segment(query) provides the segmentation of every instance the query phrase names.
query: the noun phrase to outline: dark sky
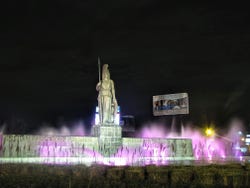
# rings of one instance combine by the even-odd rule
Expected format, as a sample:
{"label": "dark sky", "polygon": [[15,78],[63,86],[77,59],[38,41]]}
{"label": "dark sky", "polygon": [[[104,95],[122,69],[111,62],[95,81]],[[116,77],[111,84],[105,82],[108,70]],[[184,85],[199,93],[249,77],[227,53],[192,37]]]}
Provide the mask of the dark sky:
{"label": "dark sky", "polygon": [[1,123],[14,121],[18,118],[28,123],[27,130],[36,129],[39,124],[44,121],[56,121],[62,117],[66,120],[82,119],[89,125],[93,117],[97,94],[95,86],[98,81],[97,56],[101,56],[101,61],[110,65],[111,78],[115,81],[117,98],[123,114],[135,115],[137,122],[153,119],[152,112],[152,96],[157,95],[184,92],[188,92],[190,99],[190,114],[182,118],[193,121],[198,124],[204,121],[215,121],[220,127],[224,125],[229,118],[236,116],[243,118],[247,123],[250,119],[250,21],[249,10],[248,6],[231,4],[223,5],[215,4],[191,4],[166,3],[166,1],[148,0],[99,1],[91,0],[52,0],[48,1],[26,0],[13,0],[1,5],[0,66],[0,117]]}

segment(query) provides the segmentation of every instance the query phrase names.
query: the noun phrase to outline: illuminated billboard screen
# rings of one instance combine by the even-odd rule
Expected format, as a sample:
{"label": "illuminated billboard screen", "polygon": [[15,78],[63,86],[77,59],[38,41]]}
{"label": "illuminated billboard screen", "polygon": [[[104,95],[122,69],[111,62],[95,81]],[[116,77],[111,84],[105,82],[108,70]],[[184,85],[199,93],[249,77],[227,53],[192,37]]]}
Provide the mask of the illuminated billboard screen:
{"label": "illuminated billboard screen", "polygon": [[189,112],[189,105],[188,94],[186,93],[176,93],[178,94],[173,94],[161,95],[153,96],[153,114],[154,116],[171,115],[184,114],[188,114]]}

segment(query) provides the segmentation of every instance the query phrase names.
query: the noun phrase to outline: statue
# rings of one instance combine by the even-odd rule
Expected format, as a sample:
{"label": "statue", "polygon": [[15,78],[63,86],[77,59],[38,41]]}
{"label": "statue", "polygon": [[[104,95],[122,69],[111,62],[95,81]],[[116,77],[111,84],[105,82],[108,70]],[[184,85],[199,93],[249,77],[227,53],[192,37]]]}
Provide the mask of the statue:
{"label": "statue", "polygon": [[117,105],[118,107],[117,101],[115,95],[114,83],[113,80],[110,79],[110,74],[108,68],[108,64],[104,64],[102,70],[102,80],[99,81],[96,87],[96,89],[99,93],[98,97],[99,117],[100,123],[101,125],[108,124],[113,124],[114,122],[117,111]]}

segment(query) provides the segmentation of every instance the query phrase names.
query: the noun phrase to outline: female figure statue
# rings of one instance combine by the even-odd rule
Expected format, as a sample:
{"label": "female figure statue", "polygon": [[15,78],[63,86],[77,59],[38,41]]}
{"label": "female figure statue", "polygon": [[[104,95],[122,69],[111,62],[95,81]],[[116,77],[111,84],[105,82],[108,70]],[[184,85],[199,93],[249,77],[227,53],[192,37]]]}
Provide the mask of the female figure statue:
{"label": "female figure statue", "polygon": [[104,64],[102,70],[102,80],[99,81],[96,87],[96,90],[99,92],[98,99],[99,114],[100,122],[101,125],[106,124],[110,124],[114,123],[115,116],[117,111],[117,101],[115,95],[114,83],[113,80],[110,79],[110,74],[108,68],[108,64]]}

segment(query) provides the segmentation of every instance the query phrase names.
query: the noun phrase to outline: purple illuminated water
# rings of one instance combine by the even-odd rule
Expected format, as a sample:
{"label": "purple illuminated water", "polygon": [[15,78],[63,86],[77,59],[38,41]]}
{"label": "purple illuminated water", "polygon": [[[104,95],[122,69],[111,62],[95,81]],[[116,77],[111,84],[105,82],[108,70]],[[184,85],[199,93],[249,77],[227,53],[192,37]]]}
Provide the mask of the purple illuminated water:
{"label": "purple illuminated water", "polygon": [[50,126],[46,124],[42,126],[42,127],[38,132],[37,130],[36,134],[41,135],[50,136],[57,135],[64,136],[85,136],[85,127],[83,122],[81,121],[70,126],[66,125],[61,125],[60,128],[57,129]]}
{"label": "purple illuminated water", "polygon": [[[155,123],[147,125],[142,129],[138,135],[143,138],[187,138],[192,139],[193,149],[193,153],[196,160],[210,160],[230,158],[235,158],[235,157],[239,158],[243,155],[240,151],[241,137],[242,136],[238,134],[243,130],[244,130],[244,126],[243,122],[239,119],[231,119],[228,130],[224,130],[224,134],[215,134],[211,136],[206,136],[204,133],[206,128],[200,129],[196,128],[192,128],[191,129],[192,125],[188,125],[182,126],[181,133],[172,132],[166,129],[166,126],[161,124],[155,124]],[[172,129],[172,127],[169,128]]]}
{"label": "purple illuminated water", "polygon": [[[166,129],[166,125],[152,123],[145,125],[143,129],[137,134],[138,137],[143,138],[188,138],[192,139],[194,157],[197,159],[203,159],[224,158],[227,156],[235,157],[233,156],[240,156],[240,152],[235,148],[239,146],[239,138],[238,131],[243,130],[243,123],[237,119],[233,119],[230,124],[230,128],[226,131],[224,135],[216,135],[209,137],[204,134],[204,130],[200,130],[191,128],[193,126],[187,125],[182,127],[181,133],[170,132],[170,131]],[[165,157],[164,153],[171,152],[170,149],[166,149],[167,147],[163,145],[152,145],[148,144],[147,148],[145,148],[145,143],[140,150],[130,151],[134,149],[129,148],[125,148],[121,147],[114,156],[117,157],[125,157],[128,161],[132,160],[130,158],[145,156],[155,157],[160,155]],[[42,135],[46,135],[53,136],[51,135],[71,136],[69,135],[78,136],[85,136],[84,126],[82,122],[75,125],[71,129],[65,126],[63,126],[59,129],[45,127],[38,132]],[[72,152],[79,152],[80,148],[65,152],[65,148],[71,148],[71,146],[64,142],[50,143],[48,141],[41,144],[42,149],[41,156],[51,156],[47,153],[54,153],[50,150],[52,150],[57,153],[56,156],[65,156],[70,157]],[[63,149],[64,147],[64,152],[59,152]]]}
{"label": "purple illuminated water", "polygon": [[[108,158],[101,154],[105,147],[100,149],[88,147],[85,141],[77,141],[77,138],[81,138],[85,135],[84,126],[81,122],[72,126],[74,128],[68,128],[64,126],[57,130],[57,129],[47,127],[40,130],[38,134],[46,136],[39,143],[36,149],[40,157],[44,159],[48,162],[53,157],[53,163],[71,164],[73,160],[73,163],[98,163],[108,165],[145,165],[149,164],[164,165],[170,163],[175,159],[176,149],[177,145],[174,140],[179,140],[179,145],[177,146],[181,148],[184,156],[188,156],[188,149],[186,139],[191,139],[194,158],[197,161],[213,161],[241,158],[241,153],[239,149],[240,144],[240,138],[239,131],[243,131],[243,123],[238,119],[234,119],[230,122],[228,130],[224,130],[223,134],[217,134],[208,137],[204,133],[204,128],[193,128],[193,125],[188,125],[183,126],[180,133],[173,132],[172,126],[168,130],[166,125],[154,123],[146,124],[142,130],[138,132],[136,138],[142,138],[142,144],[138,147],[130,146],[120,146],[115,153]],[[31,143],[27,142],[21,142],[20,138],[13,136],[11,138],[12,142],[5,146],[9,153],[11,153],[10,158],[14,153],[21,154],[26,152],[18,151],[14,146],[16,143],[20,151],[21,143],[25,143],[22,146],[23,150],[31,147]],[[3,152],[3,135],[0,131],[0,152]],[[168,140],[168,142],[160,141],[158,139]],[[83,137],[87,139],[91,137]],[[76,141],[70,140],[74,138]],[[77,137],[70,137],[72,136],[79,136]]]}

